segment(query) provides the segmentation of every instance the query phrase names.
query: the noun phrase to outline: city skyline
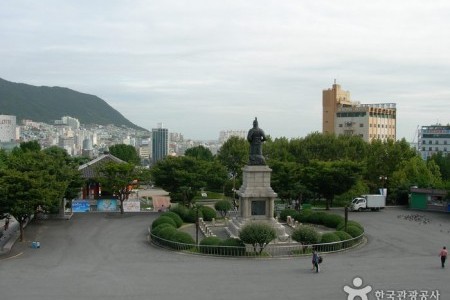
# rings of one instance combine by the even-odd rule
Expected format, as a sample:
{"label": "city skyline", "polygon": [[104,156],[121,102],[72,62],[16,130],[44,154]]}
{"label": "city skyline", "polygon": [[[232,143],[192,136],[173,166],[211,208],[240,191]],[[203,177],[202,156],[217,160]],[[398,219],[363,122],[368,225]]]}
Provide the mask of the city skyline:
{"label": "city skyline", "polygon": [[34,85],[59,86],[98,96],[134,123],[150,131],[160,121],[172,132],[179,132],[190,138],[198,140],[216,140],[221,130],[248,130],[257,116],[261,127],[272,137],[297,138],[322,129],[322,91],[331,87],[334,81],[350,92],[353,100],[363,103],[397,103],[397,139],[405,138],[409,142],[417,141],[417,126],[448,123],[450,88],[446,79],[450,77],[450,41],[446,35],[450,22],[447,17],[450,12],[450,4],[443,1],[428,3],[420,1],[378,1],[374,4],[355,1],[304,1],[300,2],[252,1],[239,2],[189,1],[139,2],[111,1],[106,7],[102,1],[47,1],[31,2],[5,0],[0,5],[0,29],[2,64],[1,78]]}

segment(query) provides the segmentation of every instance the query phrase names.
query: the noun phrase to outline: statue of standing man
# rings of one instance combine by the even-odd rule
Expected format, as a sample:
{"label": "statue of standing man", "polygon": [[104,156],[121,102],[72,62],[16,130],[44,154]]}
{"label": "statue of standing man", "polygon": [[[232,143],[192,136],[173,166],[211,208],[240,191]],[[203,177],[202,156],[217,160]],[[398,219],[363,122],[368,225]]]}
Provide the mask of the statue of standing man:
{"label": "statue of standing man", "polygon": [[262,154],[262,145],[264,141],[266,141],[265,133],[262,129],[258,127],[258,122],[256,116],[253,122],[253,128],[250,129],[247,136],[247,140],[248,140],[250,144],[250,148],[249,165],[265,165],[266,163],[264,158]]}

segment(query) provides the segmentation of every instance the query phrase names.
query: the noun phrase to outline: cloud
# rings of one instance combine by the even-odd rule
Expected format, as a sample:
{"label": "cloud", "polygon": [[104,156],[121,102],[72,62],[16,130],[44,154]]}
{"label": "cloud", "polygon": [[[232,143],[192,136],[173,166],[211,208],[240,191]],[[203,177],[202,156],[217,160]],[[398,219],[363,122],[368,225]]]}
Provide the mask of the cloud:
{"label": "cloud", "polygon": [[277,136],[298,137],[313,131],[321,131],[321,90],[329,88],[335,79],[358,100],[364,103],[381,102],[396,102],[398,106],[398,137],[410,136],[418,124],[427,125],[438,115],[441,120],[449,97],[450,43],[448,37],[450,4],[445,1],[428,2],[413,0],[408,3],[384,0],[368,2],[352,0],[337,1],[209,1],[205,0],[183,1],[110,1],[88,0],[72,1],[43,0],[35,2],[5,0],[0,3],[0,32],[2,63],[2,77],[8,80],[39,85],[58,85],[100,96],[136,124],[150,128],[158,122],[166,123],[169,129],[197,139],[216,138],[221,129],[246,129],[257,115],[268,131]]}

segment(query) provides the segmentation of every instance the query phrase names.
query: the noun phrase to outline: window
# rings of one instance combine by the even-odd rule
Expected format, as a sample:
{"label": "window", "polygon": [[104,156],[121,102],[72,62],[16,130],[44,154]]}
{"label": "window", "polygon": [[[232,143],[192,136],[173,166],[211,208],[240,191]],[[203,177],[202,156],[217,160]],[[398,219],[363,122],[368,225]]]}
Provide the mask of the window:
{"label": "window", "polygon": [[360,123],[360,127],[364,127],[364,124],[362,123]]}
{"label": "window", "polygon": [[437,140],[436,139],[435,144],[439,144],[439,141]]}
{"label": "window", "polygon": [[341,124],[337,125],[341,128],[344,126]]}

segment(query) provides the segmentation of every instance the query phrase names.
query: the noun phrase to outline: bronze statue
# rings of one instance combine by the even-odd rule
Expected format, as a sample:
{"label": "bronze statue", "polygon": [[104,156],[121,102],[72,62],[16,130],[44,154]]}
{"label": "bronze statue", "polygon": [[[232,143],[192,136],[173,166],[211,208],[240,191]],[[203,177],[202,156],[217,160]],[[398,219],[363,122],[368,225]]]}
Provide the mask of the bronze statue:
{"label": "bronze statue", "polygon": [[265,165],[266,163],[264,158],[262,154],[262,143],[267,140],[266,139],[264,131],[260,128],[258,126],[258,122],[256,116],[253,122],[253,128],[250,129],[247,136],[247,139],[250,143],[250,148],[249,165]]}

